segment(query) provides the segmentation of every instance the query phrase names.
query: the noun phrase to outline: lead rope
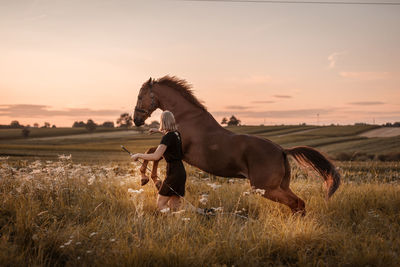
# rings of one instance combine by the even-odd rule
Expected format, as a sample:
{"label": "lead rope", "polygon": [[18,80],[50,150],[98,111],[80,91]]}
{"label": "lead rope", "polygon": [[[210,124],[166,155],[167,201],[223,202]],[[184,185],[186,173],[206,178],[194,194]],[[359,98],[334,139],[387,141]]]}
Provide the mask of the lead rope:
{"label": "lead rope", "polygon": [[[215,216],[215,210],[211,208],[212,209],[206,209],[208,208],[203,209],[195,207],[193,204],[178,193],[171,187],[166,183],[165,183],[168,187],[170,189],[176,194],[180,197],[192,207],[197,213],[207,216]],[[232,215],[234,215],[241,218],[248,220],[250,218],[234,213],[225,213],[223,212],[219,214]],[[130,154],[128,155],[133,155],[133,153],[132,153],[122,145],[121,144],[121,148],[128,153]],[[150,171],[153,171],[147,166],[146,165],[146,169]],[[144,162],[138,159],[138,160],[142,165],[143,163]],[[156,178],[160,180],[161,180],[158,176],[157,174],[156,177]]]}

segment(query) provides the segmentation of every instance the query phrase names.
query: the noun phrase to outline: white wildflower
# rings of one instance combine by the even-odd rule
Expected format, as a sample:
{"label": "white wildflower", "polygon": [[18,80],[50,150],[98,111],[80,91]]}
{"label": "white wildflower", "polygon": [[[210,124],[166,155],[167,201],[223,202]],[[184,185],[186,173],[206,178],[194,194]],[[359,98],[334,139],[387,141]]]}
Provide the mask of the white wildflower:
{"label": "white wildflower", "polygon": [[87,250],[86,252],[87,254],[91,254],[92,252],[92,250]]}
{"label": "white wildflower", "polygon": [[64,245],[60,245],[60,248],[64,248]]}
{"label": "white wildflower", "polygon": [[70,153],[70,155],[66,155],[62,154],[63,155],[58,155],[58,158],[61,160],[70,160],[72,156]]}
{"label": "white wildflower", "polygon": [[143,188],[142,188],[138,190],[135,190],[131,188],[128,188],[128,193],[133,194],[140,194],[145,191],[144,190]]}
{"label": "white wildflower", "polygon": [[65,168],[61,166],[56,168],[53,170],[57,173],[60,173],[66,171],[63,169]]}
{"label": "white wildflower", "polygon": [[3,160],[8,160],[9,158],[9,156],[5,156],[7,157],[0,157],[0,161]]}
{"label": "white wildflower", "polygon": [[32,236],[32,240],[36,241],[37,240],[39,239],[37,234],[35,234]]}
{"label": "white wildflower", "polygon": [[235,181],[235,179],[229,179],[228,182],[230,183],[234,183]]}
{"label": "white wildflower", "polygon": [[249,196],[250,194],[250,192],[246,191],[244,192],[243,193],[244,196]]}
{"label": "white wildflower", "polygon": [[78,255],[77,260],[80,260],[82,258],[79,256]]}
{"label": "white wildflower", "polygon": [[165,208],[159,211],[162,213],[168,213],[170,210],[170,208]]}
{"label": "white wildflower", "polygon": [[188,217],[184,217],[183,216],[182,221],[190,221],[190,218]]}
{"label": "white wildflower", "polygon": [[89,236],[89,237],[93,237],[93,236],[97,235],[97,232],[92,232]]}
{"label": "white wildflower", "polygon": [[75,245],[81,245],[82,243],[78,241],[78,242],[75,243]]}
{"label": "white wildflower", "polygon": [[64,243],[64,246],[69,246],[71,244],[72,240],[71,238],[68,242]]}
{"label": "white wildflower", "polygon": [[264,195],[266,191],[265,189],[258,189],[258,187],[255,191],[256,194]]}
{"label": "white wildflower", "polygon": [[221,185],[214,183],[208,183],[206,184],[212,188],[212,189],[216,190],[217,188],[221,187]]}
{"label": "white wildflower", "polygon": [[95,175],[91,175],[91,176],[88,180],[88,185],[92,185],[96,178]]}
{"label": "white wildflower", "polygon": [[223,207],[219,207],[215,208],[213,207],[210,209],[212,209],[216,212],[223,212]]}
{"label": "white wildflower", "polygon": [[200,199],[199,200],[200,203],[204,205],[208,202],[208,195],[206,194],[202,194]]}
{"label": "white wildflower", "polygon": [[110,241],[111,242],[115,242],[117,240],[115,238],[111,238]]}
{"label": "white wildflower", "polygon": [[41,170],[35,169],[36,170],[31,170],[33,171],[29,174],[37,174],[41,173]]}
{"label": "white wildflower", "polygon": [[185,210],[180,210],[178,211],[172,212],[172,214],[177,215],[181,214],[185,212]]}

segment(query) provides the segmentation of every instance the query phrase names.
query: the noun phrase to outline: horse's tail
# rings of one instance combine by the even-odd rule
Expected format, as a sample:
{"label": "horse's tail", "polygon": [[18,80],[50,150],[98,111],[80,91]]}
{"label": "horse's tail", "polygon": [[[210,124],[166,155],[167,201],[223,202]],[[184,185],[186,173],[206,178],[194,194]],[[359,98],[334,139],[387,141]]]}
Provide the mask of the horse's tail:
{"label": "horse's tail", "polygon": [[327,199],[333,195],[338,188],[340,184],[340,175],[331,161],[330,161],[323,155],[318,151],[310,147],[304,146],[300,146],[291,148],[287,149],[284,149],[284,152],[294,157],[296,161],[305,166],[308,165],[310,166],[322,176],[325,181],[327,188]]}

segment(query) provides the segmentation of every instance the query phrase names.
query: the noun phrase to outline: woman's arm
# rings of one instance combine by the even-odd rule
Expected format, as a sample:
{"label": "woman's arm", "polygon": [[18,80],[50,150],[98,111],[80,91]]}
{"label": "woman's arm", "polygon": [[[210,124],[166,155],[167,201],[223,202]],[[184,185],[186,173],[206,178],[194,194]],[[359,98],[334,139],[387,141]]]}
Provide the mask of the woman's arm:
{"label": "woman's arm", "polygon": [[149,134],[160,133],[162,133],[159,129],[155,128],[150,128],[149,130]]}
{"label": "woman's arm", "polygon": [[139,159],[139,158],[144,160],[155,161],[160,160],[166,150],[167,146],[163,144],[160,144],[154,153],[146,154],[138,153],[131,156],[131,158],[135,161]]}

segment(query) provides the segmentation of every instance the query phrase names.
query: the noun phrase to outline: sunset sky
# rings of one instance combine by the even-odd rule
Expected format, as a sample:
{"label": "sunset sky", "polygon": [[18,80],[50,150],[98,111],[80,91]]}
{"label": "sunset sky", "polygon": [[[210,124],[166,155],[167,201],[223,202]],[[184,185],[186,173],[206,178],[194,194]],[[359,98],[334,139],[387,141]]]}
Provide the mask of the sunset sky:
{"label": "sunset sky", "polygon": [[[270,4],[265,3],[177,1],[116,1],[48,0],[26,1],[0,0],[0,124],[8,124],[13,120],[28,124],[49,122],[58,126],[71,126],[74,121],[92,119],[98,123],[117,119],[122,112],[132,113],[140,86],[150,77],[158,78],[168,74],[184,78],[194,86],[195,95],[202,100],[219,122],[223,116],[235,115],[245,124],[316,124],[319,113],[319,124],[348,124],[356,122],[379,123],[400,121],[400,6],[364,5]],[[158,119],[160,112],[156,112],[147,122]]]}

